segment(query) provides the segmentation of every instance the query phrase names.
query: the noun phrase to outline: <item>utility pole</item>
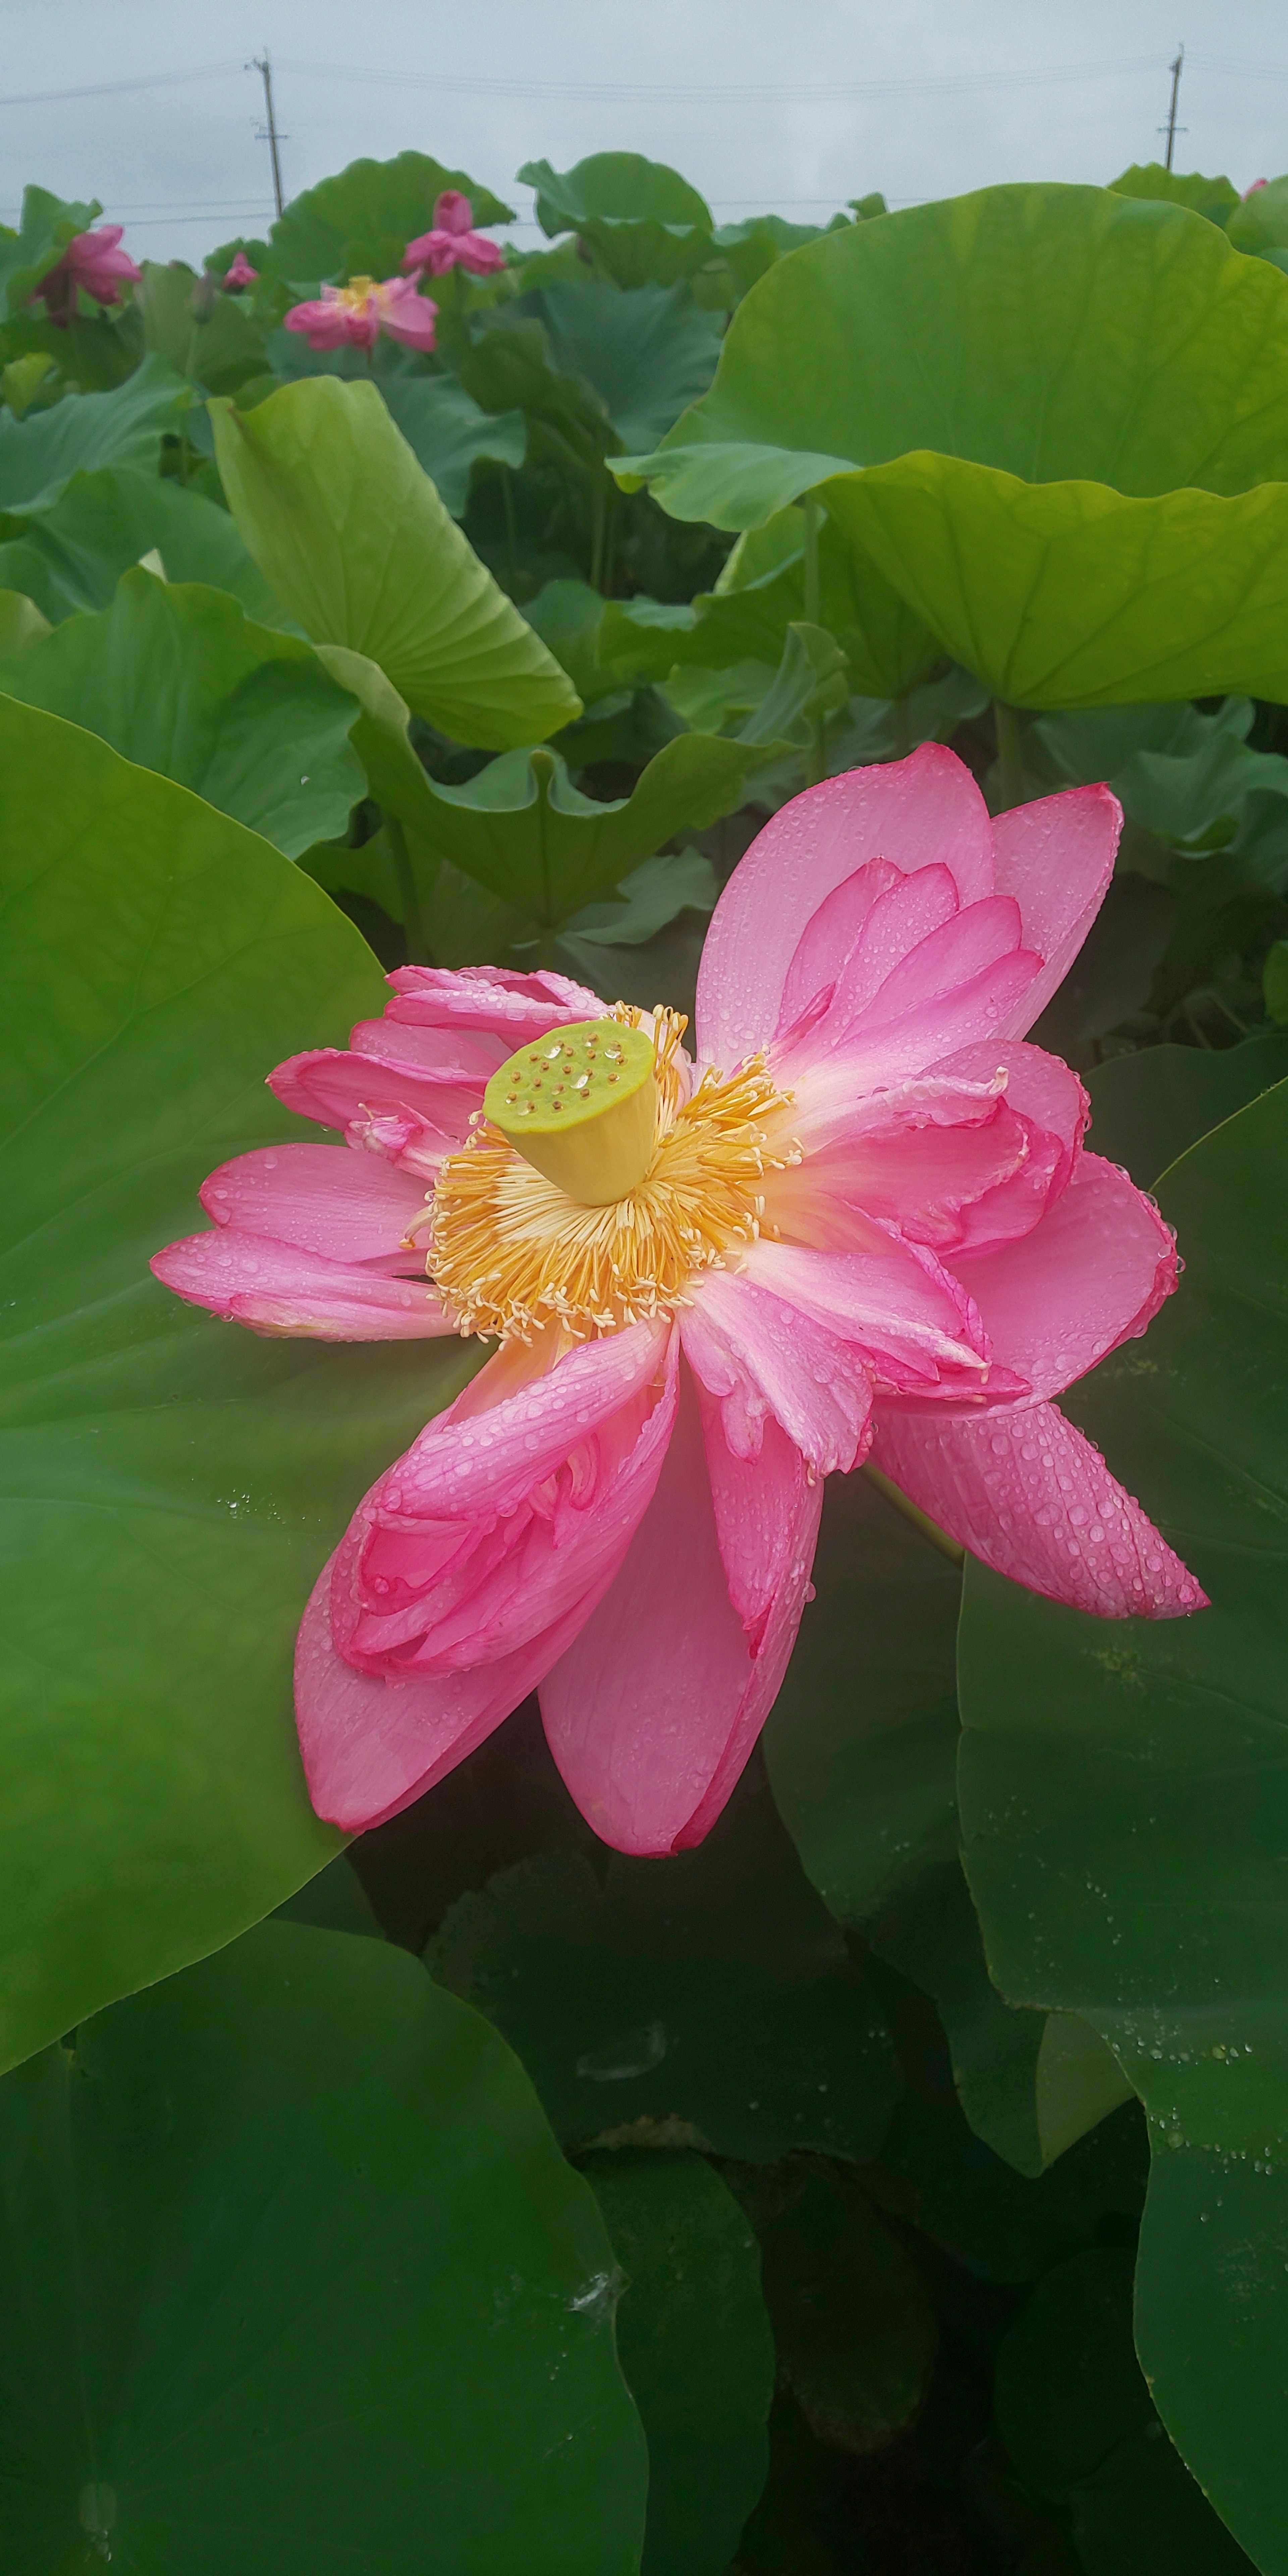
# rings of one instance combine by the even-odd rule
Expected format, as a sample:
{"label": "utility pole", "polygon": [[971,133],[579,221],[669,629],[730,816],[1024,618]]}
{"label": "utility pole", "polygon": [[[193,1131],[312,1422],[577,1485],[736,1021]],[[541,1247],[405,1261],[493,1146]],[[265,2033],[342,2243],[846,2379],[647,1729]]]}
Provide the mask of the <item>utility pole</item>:
{"label": "utility pole", "polygon": [[1172,84],[1168,119],[1166,129],[1166,142],[1165,167],[1168,172],[1172,171],[1174,143],[1177,130],[1183,132],[1188,129],[1178,128],[1176,122],[1180,83],[1184,56],[1183,42],[1178,48],[1177,56],[1170,67]]}
{"label": "utility pole", "polygon": [[284,201],[279,152],[279,138],[275,118],[270,57],[266,46],[263,56],[253,58],[253,67],[260,71],[264,86],[266,125],[260,131],[259,139],[269,142],[276,213],[279,218],[284,211]]}

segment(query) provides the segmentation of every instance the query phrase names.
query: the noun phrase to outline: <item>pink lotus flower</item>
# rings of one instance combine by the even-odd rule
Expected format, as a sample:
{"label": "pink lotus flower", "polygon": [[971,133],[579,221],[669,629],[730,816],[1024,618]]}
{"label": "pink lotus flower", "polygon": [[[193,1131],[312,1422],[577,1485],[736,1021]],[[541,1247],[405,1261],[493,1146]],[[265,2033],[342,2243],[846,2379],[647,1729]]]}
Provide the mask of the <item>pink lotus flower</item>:
{"label": "pink lotus flower", "polygon": [[696,1063],[681,1050],[682,1018],[603,1004],[560,975],[403,968],[383,1016],[268,1077],[285,1105],[342,1133],[345,1145],[289,1143],[243,1155],[213,1174],[201,1195],[215,1227],[159,1254],[152,1267],[179,1294],[260,1331],[352,1340],[479,1332],[500,1344],[465,1391],[375,1484],[319,1580],[299,1632],[296,1712],[311,1794],[320,1814],[356,1831],[394,1814],[456,1765],[536,1685],[555,1758],[583,1812],[608,1843],[659,1854],[700,1841],[726,1800],[778,1691],[806,1598],[825,1476],[871,1459],[963,1546],[1023,1585],[1104,1617],[1176,1615],[1204,1605],[1201,1589],[1053,1398],[1151,1319],[1177,1278],[1173,1241],[1151,1200],[1082,1143],[1088,1104],[1075,1074],[1022,1037],[1075,958],[1109,882],[1122,814],[1107,788],[1083,787],[991,819],[968,770],[946,749],[928,745],[900,763],[852,772],[799,795],[764,828],[718,903],[698,979]]}
{"label": "pink lotus flower", "polygon": [[250,263],[244,252],[239,248],[219,281],[221,288],[228,292],[237,292],[256,282],[259,273]]}
{"label": "pink lotus flower", "polygon": [[377,282],[365,277],[354,277],[344,288],[325,283],[319,299],[304,301],[284,314],[285,327],[306,337],[313,350],[327,351],[348,345],[370,350],[381,332],[400,343],[429,353],[434,346],[437,305],[417,291],[421,269],[409,277]]}
{"label": "pink lotus flower", "polygon": [[122,283],[138,284],[143,270],[120,247],[124,226],[108,224],[74,236],[60,258],[32,291],[32,299],[44,298],[48,319],[65,328],[75,313],[77,292],[83,291],[102,306],[113,306],[119,301]]}
{"label": "pink lotus flower", "polygon": [[1268,183],[1266,178],[1262,177],[1253,181],[1243,193],[1241,202],[1246,202],[1255,194],[1267,187]]}
{"label": "pink lotus flower", "polygon": [[432,229],[407,245],[402,264],[403,268],[427,267],[432,275],[439,277],[458,265],[477,275],[495,273],[506,265],[501,247],[472,229],[473,218],[471,201],[458,190],[443,190],[434,206]]}

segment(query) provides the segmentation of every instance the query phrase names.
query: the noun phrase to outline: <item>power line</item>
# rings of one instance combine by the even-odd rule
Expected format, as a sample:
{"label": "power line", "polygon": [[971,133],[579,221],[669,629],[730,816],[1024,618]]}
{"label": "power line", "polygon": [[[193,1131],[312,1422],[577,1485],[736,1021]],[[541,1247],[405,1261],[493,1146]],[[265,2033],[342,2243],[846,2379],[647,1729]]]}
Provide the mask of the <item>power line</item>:
{"label": "power line", "polygon": [[882,98],[899,95],[946,95],[1132,75],[1156,75],[1163,66],[1159,53],[1079,65],[1043,66],[993,73],[936,74],[878,80],[810,84],[767,82],[710,85],[625,82],[555,82],[443,72],[425,73],[279,59],[278,70],[296,77],[313,77],[484,96],[539,100],[634,101],[646,104],[693,100],[709,103],[746,104],[760,100],[815,101],[840,98]]}
{"label": "power line", "polygon": [[53,103],[149,90],[182,82],[240,74],[246,67],[243,63],[226,61],[216,64],[193,67],[187,70],[135,79],[39,93],[22,94],[0,99],[0,109],[43,103]]}

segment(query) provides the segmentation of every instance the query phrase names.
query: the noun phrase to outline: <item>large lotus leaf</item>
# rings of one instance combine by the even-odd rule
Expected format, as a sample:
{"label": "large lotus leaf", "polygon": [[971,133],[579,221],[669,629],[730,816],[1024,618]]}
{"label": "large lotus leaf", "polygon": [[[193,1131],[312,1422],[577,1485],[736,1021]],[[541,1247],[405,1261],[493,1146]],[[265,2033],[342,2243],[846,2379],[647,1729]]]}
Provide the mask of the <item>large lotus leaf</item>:
{"label": "large lotus leaf", "polygon": [[475,463],[492,462],[520,468],[525,459],[527,432],[523,414],[515,409],[495,414],[481,409],[455,377],[430,373],[423,358],[384,339],[371,355],[349,347],[315,352],[301,335],[282,328],[270,335],[267,354],[278,377],[287,381],[323,373],[357,381],[373,375],[392,417],[454,518],[465,517]]}
{"label": "large lotus leaf", "polygon": [[1276,697],[1288,666],[1279,638],[1288,583],[1288,501],[1276,480],[1288,471],[1288,289],[1267,263],[1245,261],[1212,225],[1185,208],[1078,188],[1018,186],[905,212],[828,236],[767,273],[733,318],[711,393],[678,423],[653,456],[625,459],[623,477],[645,475],[671,514],[747,529],[814,488],[953,656],[1015,703],[1055,706],[1205,694],[1241,686]]}
{"label": "large lotus leaf", "polygon": [[239,603],[217,590],[196,584],[173,586],[144,569],[124,574],[110,610],[70,617],[39,644],[0,664],[0,688],[16,699],[69,719],[100,736],[127,759],[190,788],[209,804],[272,841],[290,859],[318,840],[342,833],[367,784],[363,766],[348,737],[357,714],[356,701],[331,677],[308,644],[248,621]]}
{"label": "large lotus leaf", "polygon": [[1251,2563],[1216,2517],[1161,2429],[1132,2345],[1132,2259],[1129,2249],[1108,2246],[1083,2251],[1054,2266],[1036,2286],[998,2351],[995,2395],[997,2428],[1023,2485],[1062,2510],[1070,2525],[1079,2563],[1088,2576],[1137,2576],[1153,2566],[1183,2576],[1252,2576]]}
{"label": "large lotus leaf", "polygon": [[381,279],[398,273],[407,243],[431,228],[435,199],[447,189],[468,195],[476,224],[488,225],[513,221],[513,210],[462,171],[447,169],[430,156],[407,150],[388,161],[359,159],[294,199],[270,229],[264,276],[303,288],[322,280],[363,274]]}
{"label": "large lotus leaf", "polygon": [[1242,260],[1214,228],[1185,209],[1076,186],[1012,185],[914,209],[828,235],[769,272],[731,321],[712,391],[646,465],[670,507],[672,482],[687,459],[686,516],[705,449],[747,448],[746,489],[730,495],[717,525],[757,525],[770,511],[750,497],[756,477],[775,484],[795,462],[797,493],[822,480],[818,460],[867,468],[922,449],[992,467],[1031,484],[1086,479],[1139,498],[1191,486],[1234,495],[1288,468],[1288,292],[1271,269]]}
{"label": "large lotus leaf", "polygon": [[220,470],[236,522],[263,574],[315,643],[343,646],[374,659],[409,706],[458,741],[496,750],[540,740],[581,712],[567,678],[473,552],[393,422],[374,384],[319,377],[288,384],[246,416],[224,400],[211,403]]}
{"label": "large lotus leaf", "polygon": [[[398,725],[396,699],[379,700],[366,688],[367,720],[354,735],[377,797],[417,833],[431,861],[448,859],[542,928],[557,928],[588,904],[613,894],[623,878],[682,829],[702,829],[742,803],[748,781],[769,757],[763,746],[697,734],[677,736],[649,761],[626,799],[603,803],[584,796],[573,784],[561,755],[547,748],[513,752],[491,763],[464,787],[451,788],[426,775]],[[354,657],[334,655],[328,663],[341,681],[363,695]]]}
{"label": "large lotus leaf", "polygon": [[114,391],[67,395],[50,409],[33,413],[20,422],[7,413],[0,415],[0,513],[23,514],[47,510],[59,497],[73,473],[109,466],[155,468],[162,432],[172,425],[189,398],[189,390],[164,361],[152,355]]}
{"label": "large lotus leaf", "polygon": [[755,1765],[701,1849],[659,1862],[610,1857],[604,1878],[579,1850],[549,1851],[495,1873],[486,1889],[452,1905],[428,1954],[440,1981],[490,2016],[524,2062],[557,2133],[570,2145],[685,2144],[760,2164],[799,2148],[860,2160],[877,2153],[898,2087],[888,2036],[870,1987],[847,1956],[843,1936],[811,1888]]}
{"label": "large lotus leaf", "polygon": [[158,554],[167,577],[176,582],[202,582],[231,593],[257,623],[300,631],[281,606],[245,546],[227,510],[176,482],[128,465],[74,474],[54,505],[29,520],[22,536],[0,543],[0,583],[29,593],[53,624],[79,609],[105,609],[111,604],[120,575],[145,555]]}
{"label": "large lotus leaf", "polygon": [[[846,653],[853,690],[864,696],[902,697],[942,659],[940,649],[877,564],[822,510],[817,535],[817,619]],[[718,666],[748,658],[778,659],[789,621],[809,616],[810,583],[806,571],[807,534],[804,511],[791,506],[766,526],[741,538],[714,591],[696,600],[694,630],[680,642],[676,660]]]}
{"label": "large lotus leaf", "polygon": [[598,268],[621,289],[651,284],[667,285],[689,275],[712,255],[712,216],[706,201],[674,169],[632,152],[603,152],[585,158],[566,173],[556,173],[545,160],[525,163],[516,176],[536,190],[535,216],[549,238],[574,231],[593,253]]}
{"label": "large lotus leaf", "polygon": [[[571,378],[590,388],[616,439],[627,449],[655,443],[705,391],[715,372],[720,347],[713,317],[698,306],[684,281],[668,286],[643,286],[624,292],[598,282],[548,285],[519,298],[485,318],[474,363],[499,362],[511,334],[535,323],[540,325],[549,368],[557,379]],[[514,397],[526,407],[549,413],[568,396],[560,383],[552,387],[541,377]]]}
{"label": "large lotus leaf", "polygon": [[1138,2278],[1138,2346],[1164,2421],[1204,2489],[1267,2576],[1288,2568],[1279,2449],[1288,2336],[1288,1982],[1282,1945],[1282,1856],[1288,1825],[1284,1744],[1288,1584],[1288,1339],[1282,1287],[1288,1268],[1288,1084],[1280,1083],[1195,1145],[1165,1176],[1157,1193],[1187,1261],[1181,1289],[1153,1325],[1098,1370],[1070,1407],[1203,1580],[1215,1606],[1185,1621],[1106,1627],[968,1566],[960,1663],[965,1732],[960,1784],[968,1867],[996,1980],[1013,2000],[1081,2010],[1113,2047],[1146,2105],[1155,2155]]}
{"label": "large lotus leaf", "polygon": [[1092,1106],[1091,1148],[1128,1171],[1139,1187],[1148,1189],[1193,1143],[1274,1085],[1288,1079],[1288,1033],[1273,1032],[1221,1051],[1169,1043],[1108,1059],[1087,1077]]}
{"label": "large lotus leaf", "polygon": [[563,2576],[572,2567],[630,2576],[638,2564],[646,2469],[644,2442],[614,2354],[615,2257],[592,2194],[561,2158],[522,2072],[485,2023],[433,1987],[413,1960],[376,1940],[266,1923],[220,1954],[99,2016],[0,2086],[5,2401],[0,2451],[8,2565],[37,2572],[118,2565],[142,2576],[347,2576],[357,2568],[398,2576]]}
{"label": "large lotus leaf", "polygon": [[1245,254],[1265,256],[1288,247],[1288,177],[1281,177],[1258,189],[1241,202],[1230,215],[1227,228],[1231,242]]}
{"label": "large lotus leaf", "polygon": [[1196,488],[1132,499],[1092,481],[1030,483],[986,466],[925,452],[820,485],[828,511],[853,535],[949,653],[984,680],[995,696],[1021,706],[1054,709],[1246,692],[1280,702],[1288,698],[1288,480],[1227,497]]}
{"label": "large lotus leaf", "polygon": [[622,2152],[589,2158],[582,2169],[596,2194],[625,2280],[616,2318],[617,2347],[623,2372],[643,2421],[649,2456],[648,2510],[641,2576],[711,2576],[724,2569],[764,2483],[768,2454],[765,2426],[775,2377],[774,2344],[760,2289],[760,2247],[742,2210],[711,2166],[698,2155]]}
{"label": "large lotus leaf", "polygon": [[1164,843],[1215,845],[1232,834],[1243,818],[1250,794],[1288,798],[1288,758],[1253,749],[1246,740],[1256,712],[1249,698],[1235,696],[1206,716],[1189,704],[1135,707],[1050,717],[1031,729],[1032,740],[1050,759],[1060,783],[1108,782],[1122,803],[1128,820]]}
{"label": "large lotus leaf", "polygon": [[954,1646],[961,1594],[960,1569],[932,1547],[863,1474],[829,1480],[813,1577],[815,1592],[763,1740],[775,1798],[810,1876],[835,1918],[859,1931],[869,1922],[905,1873],[956,1851],[955,1766],[959,1729],[954,1680]]}
{"label": "large lotus leaf", "polygon": [[264,375],[269,365],[263,328],[245,297],[216,291],[211,280],[178,261],[165,263],[145,261],[131,299],[142,324],[145,347],[163,358],[173,370],[211,393],[232,394],[251,379]]}
{"label": "large lotus leaf", "polygon": [[5,1657],[1,1671],[0,2062],[12,2062],[108,2001],[224,1943],[320,1868],[338,1839],[311,1814],[295,1745],[290,1682],[294,1629],[316,1574],[368,1484],[463,1381],[464,1345],[416,1342],[339,1351],[305,1340],[266,1341],[184,1305],[149,1278],[149,1254],[200,1221],[195,1192],[210,1169],[237,1152],[303,1132],[263,1088],[266,1070],[300,1046],[337,1043],[385,998],[375,959],[329,899],[262,840],[76,726],[0,701],[0,864],[5,890],[2,1391],[8,1570]]}
{"label": "large lotus leaf", "polygon": [[[733,292],[730,301],[737,301],[779,258],[821,237],[823,232],[847,227],[851,218],[838,212],[827,225],[799,224],[769,212],[715,228],[711,242],[718,261],[727,272]],[[701,291],[706,296],[708,281],[704,275]]]}
{"label": "large lotus leaf", "polygon": [[1155,200],[1188,207],[1224,229],[1240,201],[1239,193],[1225,174],[1210,178],[1202,174],[1174,172],[1156,161],[1143,165],[1132,165],[1109,184],[1114,193],[1138,199]]}
{"label": "large lotus leaf", "polygon": [[807,1871],[837,1921],[866,1939],[935,2001],[946,2028],[958,2095],[975,2131],[1022,2173],[1036,2175],[1124,2097],[1126,2088],[1107,2049],[1076,2015],[1012,2011],[991,1986],[958,1858],[955,1776],[959,1731],[954,1671],[961,1573],[860,1474],[830,1482],[814,1575],[815,1595],[765,1735],[766,1758],[775,1797]]}
{"label": "large lotus leaf", "polygon": [[[1125,2104],[1076,2142],[1039,2176],[1025,2177],[985,2145],[967,2124],[923,2006],[911,2020],[896,2000],[891,2008],[912,2041],[912,2063],[918,2080],[901,2096],[880,2151],[880,2166],[897,2181],[894,2208],[985,2280],[1014,2284],[1035,2280],[1065,2255],[1108,2238],[1122,2242],[1138,2223],[1148,2181],[1148,2148],[1145,2119],[1137,2103]],[[881,2174],[870,2178],[874,2192],[880,2192]]]}

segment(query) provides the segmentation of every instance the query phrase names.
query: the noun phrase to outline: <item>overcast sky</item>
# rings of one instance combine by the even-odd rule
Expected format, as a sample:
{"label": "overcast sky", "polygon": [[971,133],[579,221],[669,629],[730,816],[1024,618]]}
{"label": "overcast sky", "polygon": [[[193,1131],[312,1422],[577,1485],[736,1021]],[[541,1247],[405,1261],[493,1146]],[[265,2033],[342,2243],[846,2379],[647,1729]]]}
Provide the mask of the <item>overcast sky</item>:
{"label": "overcast sky", "polygon": [[[1176,167],[1227,172],[1239,187],[1288,169],[1288,27],[1277,0],[831,0],[441,0],[223,0],[200,10],[169,0],[4,0],[0,10],[0,214],[12,221],[27,179],[76,198],[97,195],[139,256],[194,258],[236,232],[259,232],[272,212],[258,75],[242,67],[256,50],[272,50],[287,197],[358,156],[418,147],[488,183],[530,221],[531,193],[512,184],[520,162],[541,155],[563,169],[594,149],[634,149],[677,165],[728,221],[767,206],[809,221],[874,188],[895,205],[1022,177],[1105,182],[1128,162],[1160,155],[1172,54],[1186,43]],[[31,92],[99,91],[99,95],[33,99]]]}

